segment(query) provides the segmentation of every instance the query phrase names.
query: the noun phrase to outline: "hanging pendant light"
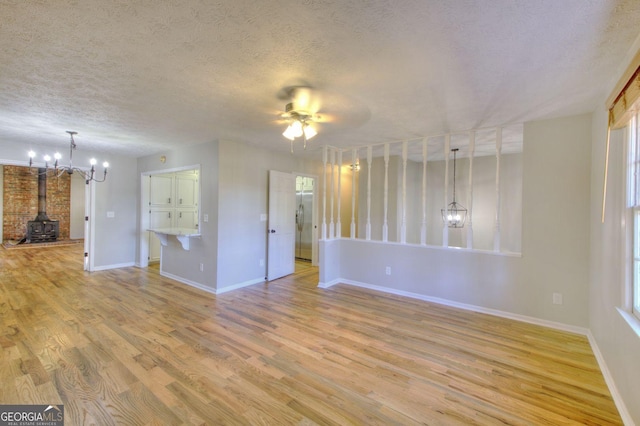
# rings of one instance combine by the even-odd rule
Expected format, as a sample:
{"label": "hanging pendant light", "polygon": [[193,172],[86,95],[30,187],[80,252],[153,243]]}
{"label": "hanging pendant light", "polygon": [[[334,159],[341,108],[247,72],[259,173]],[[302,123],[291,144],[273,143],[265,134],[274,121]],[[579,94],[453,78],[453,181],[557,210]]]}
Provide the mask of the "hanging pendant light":
{"label": "hanging pendant light", "polygon": [[454,153],[453,180],[453,198],[451,203],[445,209],[441,209],[442,219],[445,224],[450,228],[460,228],[464,227],[467,215],[467,209],[458,203],[456,201],[456,190],[455,186],[456,172],[456,154],[459,149],[455,148],[450,150]]}

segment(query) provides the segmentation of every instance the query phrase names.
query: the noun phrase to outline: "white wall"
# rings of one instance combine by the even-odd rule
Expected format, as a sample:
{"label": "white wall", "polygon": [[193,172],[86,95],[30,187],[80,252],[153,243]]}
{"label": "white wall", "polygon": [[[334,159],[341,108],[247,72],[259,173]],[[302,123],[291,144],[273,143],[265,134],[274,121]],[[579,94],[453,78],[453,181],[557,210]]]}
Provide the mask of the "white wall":
{"label": "white wall", "polygon": [[[199,287],[212,291],[216,290],[218,261],[218,189],[218,163],[219,159],[218,141],[197,145],[184,147],[178,150],[168,151],[149,156],[138,158],[137,163],[137,174],[131,186],[137,189],[137,204],[142,196],[141,178],[143,174],[173,170],[190,166],[200,165],[200,203],[199,208],[201,237],[190,239],[190,250],[184,250],[181,244],[173,237],[169,237],[167,246],[162,248],[161,263],[163,273],[168,274],[172,277]],[[136,234],[138,243],[142,234],[146,235],[146,231],[140,228],[141,215],[138,215]],[[136,257],[137,263],[141,263],[139,247],[136,243]],[[209,222],[204,222],[203,217],[208,214]],[[164,163],[160,161],[162,156],[166,157]],[[140,213],[148,215],[148,209]],[[202,262],[204,271],[199,270]]]}
{"label": "white wall", "polygon": [[625,202],[624,183],[624,139],[623,130],[612,131],[605,222],[601,223],[601,214],[608,113],[603,110],[594,114],[593,127],[591,177],[591,210],[590,232],[591,238],[589,320],[589,327],[604,359],[617,389],[635,423],[640,425],[640,361],[640,336],[636,334],[617,309],[624,308],[627,294],[626,289],[625,223],[624,208]]}
{"label": "white wall", "polygon": [[[590,196],[590,153],[589,146],[591,138],[591,114],[524,124],[523,180],[522,257],[517,257],[452,249],[349,240],[344,239],[324,244],[325,259],[321,259],[321,282],[327,283],[343,279],[429,296],[578,327],[588,327],[589,238]],[[554,291],[564,295],[564,305],[553,305],[552,298]],[[328,264],[328,259],[336,259],[332,250],[340,250],[339,266]],[[571,212],[571,221],[559,220],[557,212]],[[393,275],[387,276],[383,270],[387,266],[391,267]]]}
{"label": "white wall", "polygon": [[[136,162],[135,158],[113,157],[107,160],[110,164],[110,170],[105,183],[95,183],[95,213],[93,218],[95,227],[94,244],[94,268],[98,270],[124,266],[134,265],[136,244],[136,221],[138,210],[136,184]],[[107,217],[107,212],[114,212],[114,218]]]}
{"label": "white wall", "polygon": [[[529,300],[532,316],[587,327],[588,320],[589,242],[591,150],[591,114],[583,115],[528,123],[524,124],[522,245],[523,271],[527,283],[520,296]],[[551,295],[555,292],[562,293],[565,305],[551,305]]]}
{"label": "white wall", "polygon": [[[268,213],[268,170],[275,170],[285,172],[318,175],[316,191],[321,191],[322,179],[321,162],[301,159],[281,152],[272,152],[258,147],[236,142],[220,141],[219,149],[220,161],[219,171],[218,236],[218,254],[217,288],[219,292],[225,288],[263,280],[266,275],[266,266],[260,266],[260,260],[267,262],[267,222],[260,220],[260,215]],[[321,210],[316,207],[316,214]]]}

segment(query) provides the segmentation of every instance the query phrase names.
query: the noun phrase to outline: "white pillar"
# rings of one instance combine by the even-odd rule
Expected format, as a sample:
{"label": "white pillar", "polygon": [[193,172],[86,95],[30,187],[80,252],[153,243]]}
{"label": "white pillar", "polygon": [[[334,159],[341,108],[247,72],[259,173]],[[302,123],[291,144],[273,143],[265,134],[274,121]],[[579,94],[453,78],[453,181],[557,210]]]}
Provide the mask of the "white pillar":
{"label": "white pillar", "polygon": [[[449,202],[448,199],[448,185],[449,165],[450,143],[450,133],[445,136],[444,148],[445,164],[444,191],[444,209],[446,210]],[[443,219],[443,230],[442,247],[448,247],[448,236],[449,230],[447,222]]]}
{"label": "white pillar", "polygon": [[500,206],[501,202],[500,195],[500,166],[502,143],[502,128],[496,128],[496,171],[495,186],[496,198],[495,219],[494,242],[494,251],[499,252],[500,250]]}
{"label": "white pillar", "polygon": [[427,237],[427,215],[426,204],[427,182],[427,169],[428,147],[428,139],[424,137],[422,144],[422,157],[423,161],[422,180],[422,212],[421,235],[421,245],[426,245]]}
{"label": "white pillar", "polygon": [[356,196],[356,177],[358,176],[357,165],[358,164],[357,157],[357,149],[353,148],[352,151],[352,162],[351,160],[352,168],[352,189],[351,212],[351,217],[350,236],[351,240],[356,238],[356,225],[355,218]]}
{"label": "white pillar", "polygon": [[367,164],[368,168],[367,185],[367,212],[366,235],[366,240],[371,240],[371,180],[372,158],[372,146],[367,146]]}
{"label": "white pillar", "polygon": [[341,219],[341,186],[342,164],[342,151],[338,151],[337,155],[338,155],[337,161],[338,171],[338,185],[337,208],[337,217],[336,230],[335,234],[336,238],[341,238],[341,232],[342,228]]}
{"label": "white pillar", "polygon": [[327,188],[327,146],[325,145],[322,152],[323,172],[323,189],[322,202],[323,200],[322,209],[322,214],[321,237],[322,240],[326,239],[327,234],[326,215]]}
{"label": "white pillar", "polygon": [[473,207],[473,165],[475,149],[475,131],[471,131],[469,135],[469,169],[468,188],[467,215],[467,248],[472,250],[473,246],[473,226],[472,221],[473,213],[472,215]]}
{"label": "white pillar", "polygon": [[407,207],[407,181],[407,169],[408,141],[404,141],[402,147],[402,160],[403,164],[402,187],[402,213],[400,235],[400,241],[402,244],[406,244],[407,219],[407,215],[406,211]]}
{"label": "white pillar", "polygon": [[336,149],[332,148],[330,154],[330,170],[331,174],[330,183],[331,186],[330,191],[330,214],[329,235],[329,239],[333,239],[335,235],[334,212],[334,193],[335,189],[334,178],[335,154],[335,150]]}
{"label": "white pillar", "polygon": [[388,241],[388,178],[389,156],[389,145],[388,143],[384,145],[384,165],[385,169],[384,178],[384,199],[383,203],[384,213],[383,219],[382,238],[383,243]]}

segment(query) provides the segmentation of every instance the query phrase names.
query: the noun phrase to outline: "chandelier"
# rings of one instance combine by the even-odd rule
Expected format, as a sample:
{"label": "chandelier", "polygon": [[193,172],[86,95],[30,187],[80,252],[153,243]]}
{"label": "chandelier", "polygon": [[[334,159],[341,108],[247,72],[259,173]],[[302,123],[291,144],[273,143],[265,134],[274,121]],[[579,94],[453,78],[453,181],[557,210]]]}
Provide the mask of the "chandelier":
{"label": "chandelier", "polygon": [[296,138],[302,137],[304,142],[304,149],[306,149],[307,140],[312,138],[318,133],[310,124],[313,120],[313,114],[303,111],[294,110],[293,102],[286,105],[286,113],[282,116],[289,120],[289,123],[282,135],[291,141],[291,151],[293,154],[293,144]]}
{"label": "chandelier", "polygon": [[467,215],[467,209],[458,203],[456,201],[455,178],[456,180],[456,154],[459,149],[455,148],[450,151],[452,151],[454,156],[453,169],[453,196],[452,201],[445,209],[441,209],[442,219],[445,224],[450,228],[460,228],[464,227]]}
{"label": "chandelier", "polygon": [[[101,180],[95,177],[96,171],[95,167],[97,163],[96,158],[92,158],[89,160],[91,167],[89,171],[73,166],[73,159],[72,161],[73,152],[77,147],[73,137],[78,133],[74,131],[65,131],[70,135],[69,164],[68,166],[60,166],[59,163],[62,157],[60,153],[56,152],[53,156],[54,162],[53,167],[50,167],[51,156],[47,154],[42,157],[45,162],[45,168],[38,168],[38,175],[44,174],[59,177],[65,172],[70,175],[77,171],[85,180],[87,184],[91,181],[104,182],[106,179],[109,163],[105,161],[102,165],[104,169],[104,173]],[[29,161],[29,167],[33,168],[33,160],[37,154],[32,150],[28,151]]]}

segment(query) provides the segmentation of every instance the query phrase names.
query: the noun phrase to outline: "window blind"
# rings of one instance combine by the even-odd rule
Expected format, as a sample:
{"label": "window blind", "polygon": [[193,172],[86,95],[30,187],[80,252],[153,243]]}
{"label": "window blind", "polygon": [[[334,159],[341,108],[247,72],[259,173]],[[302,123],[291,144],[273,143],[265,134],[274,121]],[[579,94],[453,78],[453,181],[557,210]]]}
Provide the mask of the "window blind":
{"label": "window blind", "polygon": [[637,101],[640,99],[640,50],[636,55],[612,92],[607,101],[607,106],[610,116],[609,120],[611,129],[616,129],[625,127],[629,122],[631,118],[637,111],[640,106],[640,102]]}

